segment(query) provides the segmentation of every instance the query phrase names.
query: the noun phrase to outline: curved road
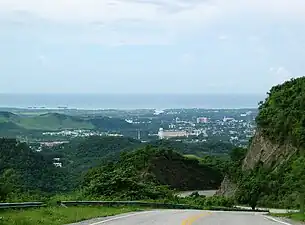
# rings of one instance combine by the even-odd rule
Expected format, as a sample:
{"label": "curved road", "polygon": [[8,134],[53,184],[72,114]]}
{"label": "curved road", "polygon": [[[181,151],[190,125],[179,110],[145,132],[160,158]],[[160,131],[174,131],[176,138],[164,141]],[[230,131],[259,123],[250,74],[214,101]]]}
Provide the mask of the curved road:
{"label": "curved road", "polygon": [[73,224],[74,225],[281,225],[279,224],[289,225],[289,223],[278,221],[273,220],[267,217],[261,213],[257,213],[249,212],[251,213],[241,212],[215,212],[211,211],[189,210],[154,210],[152,211],[140,212],[120,215],[118,216],[104,218],[91,220]]}

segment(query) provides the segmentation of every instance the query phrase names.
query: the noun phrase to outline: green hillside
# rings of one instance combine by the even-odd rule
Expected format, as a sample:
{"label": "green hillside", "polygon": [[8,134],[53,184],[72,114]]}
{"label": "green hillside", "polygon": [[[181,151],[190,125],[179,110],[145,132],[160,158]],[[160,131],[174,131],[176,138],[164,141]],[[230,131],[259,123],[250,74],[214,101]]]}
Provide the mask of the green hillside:
{"label": "green hillside", "polygon": [[117,159],[122,151],[130,151],[135,148],[141,145],[141,142],[131,138],[123,137],[106,137],[95,136],[82,139],[77,139],[73,140],[69,143],[64,144],[60,146],[54,147],[49,149],[45,149],[45,151],[51,152],[60,156],[65,162],[64,166],[68,168],[72,172],[78,175],[83,172],[87,171],[88,169],[93,167],[98,166],[104,161],[113,160]]}
{"label": "green hillside", "polygon": [[0,112],[0,126],[3,130],[6,126],[8,133],[12,130],[21,129],[32,130],[53,131],[79,129],[84,129],[89,130],[93,129],[100,130],[115,130],[127,128],[131,128],[133,126],[122,119],[104,117],[98,118],[84,118],[55,113],[50,113],[39,115],[26,116],[24,115],[18,115],[8,112]]}
{"label": "green hillside", "polygon": [[48,193],[52,193],[64,191],[68,189],[69,182],[67,182],[63,185],[66,175],[66,171],[62,169],[56,168],[53,164],[53,159],[47,157],[41,153],[32,151],[26,144],[17,142],[15,139],[0,139],[0,201],[2,201],[9,197],[10,194],[18,192],[36,192],[36,191]]}
{"label": "green hillside", "polygon": [[259,113],[256,120],[258,126],[265,136],[276,143],[282,144],[288,141],[292,143],[296,147],[305,148],[305,77],[301,77],[303,78],[293,79],[284,83],[284,84],[273,87],[268,94],[268,98],[263,102],[261,102],[259,109]]}
{"label": "green hillside", "polygon": [[82,186],[86,193],[95,196],[102,196],[106,197],[115,196],[121,199],[153,199],[165,197],[168,193],[166,186],[172,189],[183,190],[192,190],[215,189],[220,185],[222,178],[221,172],[212,167],[202,164],[197,159],[189,159],[174,151],[166,149],[160,149],[149,146],[134,151],[122,153],[120,159],[116,162],[112,162],[100,167],[90,170],[85,177]]}
{"label": "green hillside", "polygon": [[154,147],[162,147],[172,149],[186,155],[195,155],[201,157],[203,157],[207,155],[207,154],[212,155],[225,155],[230,154],[231,150],[235,148],[235,146],[230,143],[223,142],[219,142],[211,141],[199,143],[185,143],[181,141],[163,140],[158,140],[150,144]]}
{"label": "green hillside", "polygon": [[[44,150],[59,155],[62,159],[66,161],[65,166],[70,168],[71,171],[75,171],[77,174],[91,168],[99,165],[103,162],[118,160],[122,152],[129,152],[133,150],[147,146],[158,149],[167,149],[184,154],[190,158],[193,156],[193,158],[212,166],[219,166],[219,170],[224,171],[225,162],[227,157],[226,155],[221,156],[210,156],[206,153],[211,152],[218,153],[223,151],[228,152],[232,151],[232,146],[220,142],[217,146],[215,143],[188,144],[180,142],[170,141],[160,141],[149,143],[141,143],[140,141],[126,137],[116,137],[95,136],[86,138],[72,140],[68,143]],[[185,152],[190,152],[195,154],[185,154]],[[226,146],[227,150],[224,150],[224,146]]]}
{"label": "green hillside", "polygon": [[[103,197],[113,199],[160,199],[172,196],[174,190],[216,189],[223,178],[223,168],[219,165],[225,165],[225,161],[219,164],[214,158],[190,159],[173,150],[162,147],[158,148],[143,144],[134,139],[118,137],[91,137],[85,140],[74,141],[72,145],[64,145],[57,148],[45,149],[41,152],[35,152],[24,143],[18,142],[14,139],[0,139],[0,200],[11,200],[15,198],[19,201],[26,197],[28,193],[43,196],[51,196],[57,193],[67,193],[81,191],[82,198],[98,198]],[[53,165],[54,158],[60,158],[63,167],[58,168]]]}
{"label": "green hillside", "polygon": [[[239,160],[231,165],[229,172],[230,179],[237,187],[235,197],[240,204],[250,204],[252,207],[258,204],[262,206],[288,208],[299,208],[304,209],[305,193],[305,150],[305,77],[293,79],[271,89],[265,101],[261,102],[259,108],[259,113],[257,117],[257,133],[253,139],[248,152],[241,159],[245,157],[244,161]],[[251,167],[247,166],[251,164]]]}

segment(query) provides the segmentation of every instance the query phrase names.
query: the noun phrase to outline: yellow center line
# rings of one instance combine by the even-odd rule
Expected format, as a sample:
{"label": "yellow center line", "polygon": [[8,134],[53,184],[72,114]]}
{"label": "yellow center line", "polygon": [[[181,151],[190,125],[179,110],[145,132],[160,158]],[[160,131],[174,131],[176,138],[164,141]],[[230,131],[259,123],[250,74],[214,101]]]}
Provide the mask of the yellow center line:
{"label": "yellow center line", "polygon": [[191,225],[196,221],[203,217],[207,216],[211,214],[209,211],[208,213],[206,212],[204,213],[202,213],[198,215],[196,215],[189,217],[186,219],[182,221],[181,225]]}

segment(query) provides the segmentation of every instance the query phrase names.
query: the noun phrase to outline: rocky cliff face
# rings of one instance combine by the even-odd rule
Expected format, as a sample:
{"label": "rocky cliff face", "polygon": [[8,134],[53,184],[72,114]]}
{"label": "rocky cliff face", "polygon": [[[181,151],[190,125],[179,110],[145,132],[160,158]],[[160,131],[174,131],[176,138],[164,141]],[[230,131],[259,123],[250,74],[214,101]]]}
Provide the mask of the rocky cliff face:
{"label": "rocky cliff face", "polygon": [[289,159],[289,158],[298,150],[289,143],[286,143],[281,145],[272,143],[271,141],[263,136],[260,131],[257,131],[252,141],[248,152],[245,158],[242,166],[243,170],[252,169],[260,162],[266,167],[270,168],[271,167],[275,167],[281,163]]}
{"label": "rocky cliff face", "polygon": [[228,176],[225,176],[224,180],[223,180],[219,189],[216,193],[216,195],[218,195],[228,197],[234,196],[235,193],[237,189],[237,185],[233,182],[232,182]]}
{"label": "rocky cliff face", "polygon": [[[260,162],[265,166],[269,168],[274,166],[275,168],[283,162],[289,159],[297,150],[295,147],[288,143],[281,145],[272,143],[269,139],[265,138],[260,131],[257,131],[255,135],[252,140],[249,150],[243,162],[242,169],[247,170],[252,169]],[[237,185],[232,182],[227,175],[222,183],[220,188],[217,193],[218,195],[227,196],[233,196],[237,189]]]}

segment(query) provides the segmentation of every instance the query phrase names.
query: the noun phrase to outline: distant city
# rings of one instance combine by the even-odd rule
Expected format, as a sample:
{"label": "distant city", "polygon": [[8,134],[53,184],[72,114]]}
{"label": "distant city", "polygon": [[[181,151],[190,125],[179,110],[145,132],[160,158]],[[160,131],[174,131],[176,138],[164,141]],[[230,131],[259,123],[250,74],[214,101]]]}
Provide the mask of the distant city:
{"label": "distant city", "polygon": [[[224,109],[220,110],[196,109],[182,109],[148,110],[132,110],[128,111],[120,110],[83,111],[77,110],[62,110],[53,112],[66,114],[74,118],[85,118],[84,121],[88,121],[88,118],[93,119],[101,117],[106,117],[110,119],[110,126],[106,129],[102,123],[100,127],[94,128],[86,124],[87,129],[81,128],[74,129],[69,127],[65,128],[61,125],[54,130],[46,130],[36,131],[36,136],[31,135],[29,140],[29,135],[26,134],[18,136],[23,140],[42,143],[40,147],[58,145],[69,141],[76,138],[84,138],[92,136],[121,136],[130,137],[138,140],[144,142],[167,139],[194,143],[198,142],[219,141],[231,143],[238,146],[247,146],[249,139],[254,135],[255,129],[255,119],[257,115],[257,109]],[[42,111],[32,111],[26,110],[28,114],[36,114]],[[120,120],[120,124],[116,125],[116,120]],[[17,113],[23,114],[19,110]],[[63,118],[65,122],[68,118]],[[75,125],[69,124],[70,127]],[[75,124],[76,128],[79,125]]]}

